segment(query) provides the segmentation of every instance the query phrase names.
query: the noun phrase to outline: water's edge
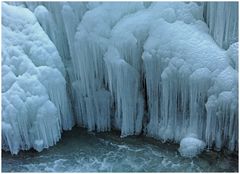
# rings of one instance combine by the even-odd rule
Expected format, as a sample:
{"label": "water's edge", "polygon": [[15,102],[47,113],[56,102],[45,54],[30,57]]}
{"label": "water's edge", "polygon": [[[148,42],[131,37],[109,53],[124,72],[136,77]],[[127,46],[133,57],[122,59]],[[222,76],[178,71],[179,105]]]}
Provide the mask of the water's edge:
{"label": "water's edge", "polygon": [[202,154],[197,157],[190,159],[181,157],[178,151],[179,145],[172,143],[163,143],[150,137],[140,136],[132,136],[124,138],[120,138],[120,133],[117,131],[99,133],[89,132],[86,129],[75,127],[70,131],[63,132],[61,140],[54,146],[44,150],[39,153],[34,150],[24,151],[20,151],[18,155],[13,156],[8,152],[2,151],[2,172],[100,172],[98,171],[107,172],[181,172],[238,172],[238,152],[231,153],[224,151],[218,152],[205,150]]}

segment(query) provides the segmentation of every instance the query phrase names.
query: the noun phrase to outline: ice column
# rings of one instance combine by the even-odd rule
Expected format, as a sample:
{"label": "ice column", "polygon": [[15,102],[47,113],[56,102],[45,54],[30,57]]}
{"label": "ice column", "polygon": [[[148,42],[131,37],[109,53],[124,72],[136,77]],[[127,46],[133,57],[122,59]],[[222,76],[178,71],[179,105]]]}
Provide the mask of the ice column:
{"label": "ice column", "polygon": [[238,2],[205,2],[204,5],[204,18],[209,27],[210,31],[209,31],[219,46],[223,48],[224,49],[228,49],[229,46],[233,43],[238,41]]}

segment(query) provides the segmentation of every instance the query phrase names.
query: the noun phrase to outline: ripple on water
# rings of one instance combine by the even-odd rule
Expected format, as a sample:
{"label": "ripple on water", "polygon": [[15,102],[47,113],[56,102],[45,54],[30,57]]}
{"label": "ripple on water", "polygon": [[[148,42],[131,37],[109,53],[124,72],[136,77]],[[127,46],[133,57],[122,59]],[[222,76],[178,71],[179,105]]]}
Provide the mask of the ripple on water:
{"label": "ripple on water", "polygon": [[31,151],[22,152],[18,155],[13,157],[9,153],[5,152],[2,153],[2,172],[9,172],[13,171],[18,172],[97,172],[178,172],[199,172],[216,171],[214,172],[229,171],[236,172],[238,169],[238,159],[237,155],[222,155],[219,153],[209,152],[205,152],[198,157],[190,159],[181,157],[178,151],[178,145],[170,144],[164,144],[150,138],[138,136],[138,137],[119,138],[118,133],[98,133],[90,134],[84,129],[75,128],[71,131],[65,132],[60,142],[56,146],[46,149],[39,153]]}

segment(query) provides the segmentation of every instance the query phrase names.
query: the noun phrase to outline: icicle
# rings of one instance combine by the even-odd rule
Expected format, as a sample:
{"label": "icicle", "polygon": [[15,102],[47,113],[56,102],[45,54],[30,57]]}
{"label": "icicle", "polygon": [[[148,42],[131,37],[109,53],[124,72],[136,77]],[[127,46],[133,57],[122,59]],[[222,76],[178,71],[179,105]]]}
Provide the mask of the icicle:
{"label": "icicle", "polygon": [[205,103],[207,99],[207,92],[210,87],[211,83],[211,72],[206,68],[202,68],[193,72],[193,73],[190,77],[190,123],[189,132],[195,134],[199,137],[198,138],[202,139],[204,138],[204,134],[206,123],[206,116]]}
{"label": "icicle", "polygon": [[42,5],[40,5],[35,8],[34,13],[38,20],[41,26],[46,33],[53,42],[57,41],[56,40],[57,35],[56,34],[57,27],[55,21],[53,19],[52,14],[48,11],[46,7]]}
{"label": "icicle", "polygon": [[[54,145],[60,139],[61,135],[59,129],[60,131],[60,128],[58,122],[57,109],[53,103],[49,101],[47,101],[38,109],[36,121],[35,123],[36,125],[34,128],[34,129],[29,130],[33,132],[33,139],[37,139],[34,142],[33,146],[37,151],[41,151],[43,148],[47,148],[50,146]],[[48,116],[48,114],[51,114],[51,117]]]}
{"label": "icicle", "polygon": [[139,127],[141,127],[142,123],[143,112],[140,110],[145,106],[141,105],[144,104],[140,95],[139,99],[138,83],[139,79],[139,75],[137,71],[122,59],[120,57],[119,53],[116,48],[110,47],[107,52],[104,59],[106,63],[108,72],[108,79],[111,93],[113,93],[116,109],[115,115],[114,117],[115,127],[121,130],[121,136],[124,137],[128,135],[131,135],[140,133]]}
{"label": "icicle", "polygon": [[215,139],[216,133],[216,123],[217,117],[216,119],[217,105],[217,97],[213,95],[209,97],[207,103],[205,104],[206,106],[207,116],[206,125],[206,129],[205,136],[207,147],[210,148],[213,144]]}
{"label": "icicle", "polygon": [[64,5],[61,12],[62,12],[62,15],[65,29],[68,43],[71,58],[75,58],[74,51],[74,38],[77,28],[78,22],[79,22],[77,18],[76,14],[74,14],[73,9],[68,5]]}
{"label": "icicle", "polygon": [[238,41],[238,3],[236,2],[206,2],[204,5],[204,16],[205,20],[209,27],[211,35],[212,35],[218,45],[224,49],[228,49],[229,46],[233,43]]}
{"label": "icicle", "polygon": [[66,88],[66,84],[65,80],[59,71],[46,67],[39,67],[39,74],[38,76],[40,80],[47,90],[50,100],[54,103],[57,108],[58,113],[60,121],[60,126],[65,130],[69,130],[73,127],[74,123],[74,121],[71,109],[71,104],[68,99],[67,97]]}
{"label": "icicle", "polygon": [[237,134],[236,130],[238,130],[238,126],[237,101],[236,95],[237,97],[237,72],[233,68],[229,66],[217,76],[213,88],[208,92],[215,93],[209,97],[206,106],[207,111],[206,134],[206,140],[208,148],[212,148],[212,145],[215,144],[215,148],[218,150],[222,149],[225,145],[228,149],[232,151],[236,148],[234,144],[237,144]]}
{"label": "icicle", "polygon": [[144,51],[143,58],[144,66],[146,82],[148,106],[149,113],[150,117],[150,121],[148,125],[148,134],[152,136],[157,137],[158,133],[159,125],[158,126],[160,113],[161,87],[161,81],[159,77],[160,77],[159,75],[157,79],[152,78],[156,75],[161,73],[162,69],[162,63],[161,59],[157,59],[157,58],[151,56],[149,53],[145,52]]}

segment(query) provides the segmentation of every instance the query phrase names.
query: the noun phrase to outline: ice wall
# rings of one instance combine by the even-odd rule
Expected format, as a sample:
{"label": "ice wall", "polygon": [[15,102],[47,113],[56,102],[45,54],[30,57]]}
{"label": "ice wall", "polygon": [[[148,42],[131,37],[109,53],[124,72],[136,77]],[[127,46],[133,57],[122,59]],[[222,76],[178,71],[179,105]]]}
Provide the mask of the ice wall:
{"label": "ice wall", "polygon": [[[75,57],[73,49],[74,49],[74,37],[77,30],[77,27],[81,20],[85,12],[90,9],[94,9],[102,3],[94,2],[22,2],[21,6],[22,5],[30,9],[35,15],[38,21],[51,40],[55,45],[61,57],[66,69],[66,74],[65,78],[67,83],[67,89],[68,93],[74,113],[79,109],[74,109],[76,104],[74,104],[74,84],[75,80],[73,72],[72,63],[71,58]],[[78,116],[76,119],[79,120]]]}
{"label": "ice wall", "polygon": [[[126,15],[133,13],[140,9],[144,8],[143,3],[106,3],[91,10],[87,11],[78,27],[75,37],[74,48],[74,53],[75,57],[72,57],[72,60],[75,82],[82,84],[74,88],[76,108],[78,109],[76,114],[78,118],[84,117],[81,122],[80,118],[78,124],[85,126],[90,130],[110,130],[112,125],[107,122],[97,122],[97,120],[102,120],[101,115],[94,113],[99,113],[101,108],[99,101],[104,100],[101,98],[97,98],[102,92],[106,93],[107,101],[111,101],[110,105],[106,104],[104,105],[108,114],[112,110],[111,114],[107,115],[103,113],[108,120],[111,120],[112,115],[114,127],[122,130],[122,135],[128,135],[130,131],[132,134],[135,129],[133,125],[136,119],[136,98],[132,98],[128,96],[137,88],[135,81],[137,77],[137,75],[131,67],[123,62],[118,62],[115,64],[107,65],[109,66],[108,70],[113,69],[113,74],[108,74],[104,60],[104,55],[106,52],[109,45],[109,38],[111,34],[112,27],[122,18]],[[130,73],[136,75],[128,83],[124,83],[129,74]],[[113,90],[118,90],[118,94],[109,91],[109,87]],[[111,52],[112,60],[117,55]],[[119,72],[123,73],[124,75],[117,74]],[[131,120],[126,120],[128,116]],[[86,100],[89,102],[85,105]],[[79,54],[79,50],[81,50],[81,54]],[[114,88],[110,86],[115,85]],[[93,114],[90,112],[95,111]],[[116,64],[120,66],[119,68]],[[112,65],[115,67],[110,67]],[[111,84],[112,82],[116,84]]]}
{"label": "ice wall", "polygon": [[[68,94],[72,104],[77,125],[85,127],[90,131],[108,131],[112,129],[117,129],[121,131],[121,137],[143,133],[162,141],[181,142],[180,152],[186,156],[194,156],[201,152],[205,146],[219,150],[225,147],[231,150],[236,150],[238,142],[238,102],[237,97],[238,83],[238,46],[236,34],[237,18],[235,12],[237,7],[235,3],[184,3],[180,2],[138,3],[109,3],[33,2],[19,4],[32,10],[38,21],[58,50],[66,70],[65,76],[63,66],[61,71],[66,80]],[[59,113],[62,108],[66,110],[71,106],[65,106],[64,101],[59,100],[59,96],[54,94],[54,78],[49,80],[39,76],[38,79],[43,86],[50,91],[48,95]],[[5,77],[6,86],[10,86],[15,77],[11,74]],[[46,68],[39,68],[39,72],[50,77],[52,72]],[[30,58],[36,65],[43,59],[36,54]],[[69,119],[61,115],[62,121],[66,123]],[[223,21],[216,15],[221,13]]]}
{"label": "ice wall", "polygon": [[[141,133],[137,128],[142,128],[150,136],[166,141],[179,141],[190,134],[194,134],[198,139],[208,142],[208,147],[211,148],[215,144],[218,150],[218,140],[211,141],[211,143],[205,139],[212,134],[205,129],[211,124],[205,105],[211,93],[211,88],[214,84],[218,74],[222,73],[227,75],[225,70],[229,65],[229,60],[235,67],[236,57],[236,53],[226,52],[219,47],[208,33],[207,25],[203,21],[203,6],[199,6],[194,3],[153,3],[146,9],[144,8],[119,20],[112,28],[107,25],[100,25],[94,28],[90,21],[95,19],[94,14],[99,16],[101,7],[87,13],[84,17],[89,18],[86,23],[83,19],[79,26],[79,31],[76,35],[75,43],[77,50],[83,50],[86,58],[79,56],[77,61],[82,61],[77,67],[84,65],[84,72],[78,71],[79,75],[79,79],[87,79],[87,87],[83,90],[96,89],[95,85],[101,83],[99,86],[107,86],[106,90],[109,90],[112,97],[113,105],[114,109],[111,116],[113,121],[112,126],[121,130],[121,136]],[[233,144],[237,144],[236,134],[228,134],[228,138],[216,128],[214,131],[220,135],[218,138],[220,142],[232,150],[228,144],[232,140]],[[236,118],[233,114],[231,121],[224,122],[226,129],[237,130],[238,126],[229,123]],[[80,42],[89,43],[89,40],[95,44],[93,45],[82,48]],[[237,82],[237,71],[233,70],[230,76],[235,78],[233,81]],[[105,66],[103,65],[102,58],[103,52],[106,52],[104,58]],[[88,68],[94,71],[90,78]],[[233,112],[237,113],[237,108],[231,107]],[[107,11],[108,16],[112,16],[111,12]],[[107,68],[107,79],[104,74]],[[96,78],[95,82],[88,82],[93,79]],[[101,12],[104,18],[106,12]],[[236,96],[236,92],[232,91],[231,93]],[[230,103],[237,103],[236,99]],[[94,60],[88,60],[91,56]],[[143,101],[144,95],[147,100]],[[93,52],[87,51],[90,48]],[[145,108],[142,112],[140,108]]]}
{"label": "ice wall", "polygon": [[67,130],[72,128],[74,122],[66,92],[65,71],[63,64],[54,44],[50,40],[40,26],[35,17],[28,9],[20,7],[11,6],[4,3],[2,5],[2,32],[3,36],[2,45],[2,78],[3,82],[2,91],[2,137],[3,149],[10,150],[12,154],[17,154],[20,149],[25,150],[33,148],[39,151],[56,143],[61,136],[61,129]]}
{"label": "ice wall", "polygon": [[231,44],[237,42],[238,42],[238,2],[205,2],[204,5],[204,16],[205,20],[209,27],[209,31],[219,46],[225,49],[228,49]]}

